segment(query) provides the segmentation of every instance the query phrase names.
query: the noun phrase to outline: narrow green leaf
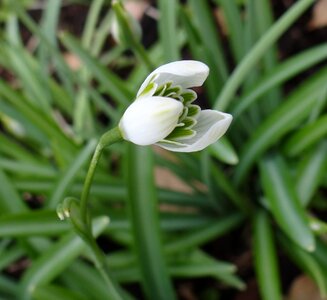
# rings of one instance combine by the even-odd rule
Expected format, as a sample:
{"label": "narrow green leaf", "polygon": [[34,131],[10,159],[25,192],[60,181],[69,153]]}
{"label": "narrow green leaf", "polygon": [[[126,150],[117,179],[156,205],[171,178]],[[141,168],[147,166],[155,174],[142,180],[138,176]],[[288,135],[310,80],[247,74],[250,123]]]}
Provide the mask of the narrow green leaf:
{"label": "narrow green leaf", "polygon": [[243,24],[241,17],[241,13],[235,1],[223,0],[215,0],[216,4],[221,6],[225,20],[227,25],[228,35],[233,53],[235,62],[239,62],[243,56],[245,52],[245,48],[243,42],[244,33]]}
{"label": "narrow green leaf", "polygon": [[[203,43],[210,53],[211,59],[211,64],[209,66],[212,72],[212,76],[214,76],[216,80],[217,87],[215,88],[217,93],[221,83],[227,80],[228,75],[228,71],[222,48],[221,42],[217,34],[216,27],[209,4],[207,0],[200,1],[196,0],[189,0],[189,3],[192,9],[193,14],[193,18],[194,18]],[[217,70],[218,74],[216,75]]]}
{"label": "narrow green leaf", "polygon": [[167,268],[163,259],[158,216],[157,198],[153,175],[153,154],[151,148],[138,146],[128,143],[128,160],[127,169],[129,196],[129,202],[130,216],[134,235],[136,251],[141,269],[143,288],[150,299],[163,299],[172,300],[176,298],[168,273]]}
{"label": "narrow green leaf", "polygon": [[3,276],[5,275],[0,275],[0,295],[1,295],[8,298],[4,298],[6,299],[17,299],[18,284],[8,277]]}
{"label": "narrow green leaf", "polygon": [[70,229],[70,225],[66,222],[60,221],[55,211],[42,210],[38,211],[34,211],[21,213],[9,214],[0,217],[0,237],[20,237],[27,236],[25,237],[34,236],[49,236],[61,234],[68,231]]}
{"label": "narrow green leaf", "polygon": [[51,195],[47,204],[48,208],[55,208],[59,202],[63,200],[69,187],[71,186],[74,181],[80,170],[89,158],[93,152],[95,148],[96,144],[96,140],[91,140],[80,152],[72,162],[65,172],[60,176],[58,181],[55,185],[51,193]]}
{"label": "narrow green leaf", "polygon": [[[276,41],[305,10],[316,0],[299,0],[271,27],[254,46],[243,59],[241,63],[237,67],[230,77],[216,101],[214,108],[221,110],[225,110],[235,95],[236,92],[242,82],[246,77],[250,71],[266,52]],[[210,41],[212,39],[207,39]]]}
{"label": "narrow green leaf", "polygon": [[71,51],[77,54],[91,73],[100,81],[104,89],[119,103],[126,105],[130,103],[133,99],[134,95],[127,87],[124,81],[122,80],[113,73],[103,66],[85,50],[79,45],[78,41],[71,36],[67,33],[60,35],[61,40],[66,47]]}
{"label": "narrow green leaf", "polygon": [[327,68],[324,68],[303,84],[286,99],[256,130],[242,148],[240,156],[240,163],[236,166],[235,179],[236,184],[240,184],[245,177],[255,161],[259,157],[272,145],[276,143],[283,135],[298,125],[299,122],[309,115],[312,108],[320,92],[320,88],[325,85],[327,77]]}
{"label": "narrow green leaf", "polygon": [[314,253],[309,253],[305,251],[293,243],[284,236],[280,234],[278,237],[282,245],[284,250],[288,255],[289,258],[294,261],[294,263],[298,265],[302,270],[311,276],[318,286],[322,297],[325,297],[327,294],[327,289],[326,272],[324,268],[325,266],[320,264],[322,262],[316,259]]}
{"label": "narrow green leaf", "polygon": [[260,172],[261,180],[267,201],[276,221],[288,237],[292,240],[299,246],[306,250],[312,252],[315,248],[315,242],[313,234],[309,228],[308,221],[304,208],[300,205],[300,201],[297,196],[295,191],[295,187],[292,183],[291,178],[287,171],[287,167],[281,157],[276,155],[270,155],[263,159],[260,165]]}
{"label": "narrow green leaf", "polygon": [[[29,269],[25,272],[21,282],[21,292],[20,299],[30,299],[36,287],[49,283],[60,274],[62,273],[64,269],[68,267],[76,257],[82,253],[87,247],[85,243],[74,233],[70,233],[64,236],[49,249],[40,256],[37,260],[33,262]],[[95,235],[99,235],[109,224],[109,219],[106,217],[102,217],[95,220],[93,227]]]}
{"label": "narrow green leaf", "polygon": [[296,156],[326,136],[327,136],[327,114],[322,116],[314,122],[307,125],[303,127],[292,136],[288,140],[284,147],[286,154],[290,156]]}
{"label": "narrow green leaf", "polygon": [[66,300],[87,300],[87,298],[80,293],[74,292],[62,287],[63,286],[51,285],[45,285],[43,286],[37,286],[33,291],[33,299],[38,300],[59,300],[57,299]]}
{"label": "narrow green leaf", "polygon": [[235,119],[243,113],[255,101],[259,99],[265,100],[264,97],[259,98],[267,92],[272,88],[284,82],[290,78],[298,74],[303,71],[327,58],[327,44],[325,43],[311,48],[291,57],[278,65],[274,68],[269,73],[265,75],[257,81],[251,89],[250,89],[236,101],[232,109],[232,114]]}
{"label": "narrow green leaf", "polygon": [[4,172],[3,172],[0,167],[0,180],[1,184],[0,193],[0,206],[1,208],[0,215],[3,215],[5,213],[9,213],[22,212],[27,210],[27,206],[23,201],[21,197],[17,191],[14,187],[11,181]]}
{"label": "narrow green leaf", "polygon": [[169,253],[169,254],[185,250],[194,247],[200,246],[208,242],[212,239],[216,239],[225,234],[239,225],[243,219],[243,215],[237,213],[227,216],[223,217],[218,220],[191,232],[188,233],[171,242],[164,247],[165,253]]}
{"label": "narrow green leaf", "polygon": [[4,251],[1,252],[0,263],[0,271],[1,271],[16,261],[24,255],[24,252],[20,247],[14,246]]}
{"label": "narrow green leaf", "polygon": [[215,143],[208,147],[210,152],[214,157],[227,164],[234,165],[238,163],[239,159],[237,154],[234,148],[227,138],[224,137],[220,139]]}
{"label": "narrow green leaf", "polygon": [[322,141],[316,148],[311,151],[308,156],[301,160],[296,180],[296,188],[297,194],[303,206],[307,206],[310,201],[314,195],[315,191],[324,180],[324,174],[326,174],[327,166],[327,141]]}
{"label": "narrow green leaf", "polygon": [[280,278],[275,244],[274,242],[273,231],[269,222],[267,214],[263,211],[257,211],[254,216],[254,238],[253,242],[254,254],[255,268],[259,284],[260,292],[263,300],[282,300],[282,293],[280,283]]}
{"label": "narrow green leaf", "polygon": [[177,29],[177,19],[178,1],[174,0],[167,1],[165,0],[159,0],[159,8],[160,12],[159,25],[158,23],[159,29],[159,33],[160,39],[163,49],[163,54],[166,62],[175,61],[180,59],[179,51],[179,46],[177,42],[175,37]]}

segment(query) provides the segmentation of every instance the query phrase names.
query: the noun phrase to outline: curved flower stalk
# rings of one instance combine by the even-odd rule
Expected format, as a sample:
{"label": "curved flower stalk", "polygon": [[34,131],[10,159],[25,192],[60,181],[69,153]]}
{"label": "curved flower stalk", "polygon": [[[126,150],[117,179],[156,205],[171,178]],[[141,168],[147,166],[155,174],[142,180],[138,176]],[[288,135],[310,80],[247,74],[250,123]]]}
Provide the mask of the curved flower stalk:
{"label": "curved flower stalk", "polygon": [[201,110],[198,105],[192,104],[197,97],[196,93],[188,88],[201,86],[207,77],[210,69],[204,64],[197,61],[186,60],[169,63],[158,68],[149,75],[140,87],[135,100],[126,110],[117,127],[103,134],[99,141],[94,153],[86,176],[80,201],[76,199],[69,197],[59,206],[57,211],[60,219],[69,218],[76,232],[90,247],[94,255],[94,260],[110,291],[111,299],[119,300],[123,299],[112,282],[106,267],[106,263],[103,254],[94,239],[91,230],[91,220],[88,210],[88,202],[90,189],[96,168],[104,148],[123,139],[139,145],[148,145],[155,144],[168,150],[179,152],[190,152],[199,151],[218,140],[227,130],[232,120],[232,115],[213,110]]}
{"label": "curved flower stalk", "polygon": [[209,68],[204,63],[190,60],[185,60],[169,63],[162,66],[153,71],[145,80],[138,91],[136,100],[127,108],[119,124],[119,128],[124,139],[139,145],[148,145],[155,144],[170,151],[181,152],[193,152],[202,150],[219,139],[227,130],[232,120],[232,115],[214,110],[201,110],[198,105],[193,104],[197,97],[197,93],[188,88],[201,86],[207,77],[209,72]]}

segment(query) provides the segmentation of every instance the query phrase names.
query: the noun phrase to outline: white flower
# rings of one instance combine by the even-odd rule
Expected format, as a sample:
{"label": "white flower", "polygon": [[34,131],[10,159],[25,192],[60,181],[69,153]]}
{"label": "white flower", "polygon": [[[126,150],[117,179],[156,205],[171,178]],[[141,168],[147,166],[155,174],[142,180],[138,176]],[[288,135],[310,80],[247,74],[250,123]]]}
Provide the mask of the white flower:
{"label": "white flower", "polygon": [[172,132],[177,125],[179,117],[183,110],[183,104],[175,99],[164,97],[153,96],[144,98],[138,101],[133,102],[126,110],[121,120],[119,125],[123,138],[139,145],[148,145],[153,144],[163,139]]}
{"label": "white flower", "polygon": [[199,151],[218,140],[227,130],[232,120],[232,115],[213,110],[201,110],[199,106],[192,103],[197,98],[197,94],[188,88],[193,87],[201,86],[207,77],[210,69],[203,63],[197,61],[185,60],[170,63],[162,66],[153,71],[145,80],[138,91],[136,100],[131,104],[125,112],[119,124],[123,138],[136,144],[143,145],[155,144],[168,150],[179,152],[190,152]]}

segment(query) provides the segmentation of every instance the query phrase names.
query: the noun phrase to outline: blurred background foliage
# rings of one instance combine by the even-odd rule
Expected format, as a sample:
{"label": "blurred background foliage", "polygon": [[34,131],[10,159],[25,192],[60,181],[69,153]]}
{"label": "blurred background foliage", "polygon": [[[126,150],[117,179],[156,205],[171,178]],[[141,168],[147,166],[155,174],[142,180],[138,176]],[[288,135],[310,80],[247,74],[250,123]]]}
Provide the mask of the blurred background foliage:
{"label": "blurred background foliage", "polygon": [[91,209],[98,242],[105,253],[112,278],[121,285],[125,299],[262,299],[266,300],[291,299],[320,299],[327,295],[326,195],[327,181],[327,84],[327,42],[326,0],[314,1],[250,0],[124,1],[125,8],[140,23],[143,32],[141,40],[122,45],[113,39],[111,32],[114,15],[110,1],[3,0],[0,5],[0,238],[0,299],[107,299],[106,286],[90,262],[90,251],[72,230],[69,223],[59,221],[55,211],[57,205],[67,196],[80,196],[87,166],[99,136],[117,124],[125,108],[134,98],[139,86],[152,69],[166,62],[182,59],[195,59],[205,62],[210,68],[210,75],[204,87],[197,89],[199,105],[232,113],[234,121],[226,136],[203,152],[191,154],[170,153],[154,148],[144,148],[123,144],[111,146],[101,160],[91,191]]}

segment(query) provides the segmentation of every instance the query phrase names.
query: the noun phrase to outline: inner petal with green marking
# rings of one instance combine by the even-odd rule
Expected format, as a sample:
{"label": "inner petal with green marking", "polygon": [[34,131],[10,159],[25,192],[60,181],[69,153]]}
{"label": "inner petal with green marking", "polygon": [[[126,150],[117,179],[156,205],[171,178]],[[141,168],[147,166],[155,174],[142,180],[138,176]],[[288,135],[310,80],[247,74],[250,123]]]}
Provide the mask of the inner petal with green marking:
{"label": "inner petal with green marking", "polygon": [[[168,82],[164,84],[157,87],[156,88],[152,96],[159,96],[172,98],[183,103],[184,107],[182,114],[180,115],[178,123],[174,130],[166,137],[164,141],[168,140],[174,142],[179,142],[177,141],[188,139],[194,136],[197,133],[192,129],[197,122],[197,117],[201,109],[198,105],[191,104],[197,99],[197,94],[192,90],[188,89],[184,89],[180,86],[173,86],[172,82]],[[146,90],[151,90],[154,86],[152,82],[149,83],[150,88]]]}

